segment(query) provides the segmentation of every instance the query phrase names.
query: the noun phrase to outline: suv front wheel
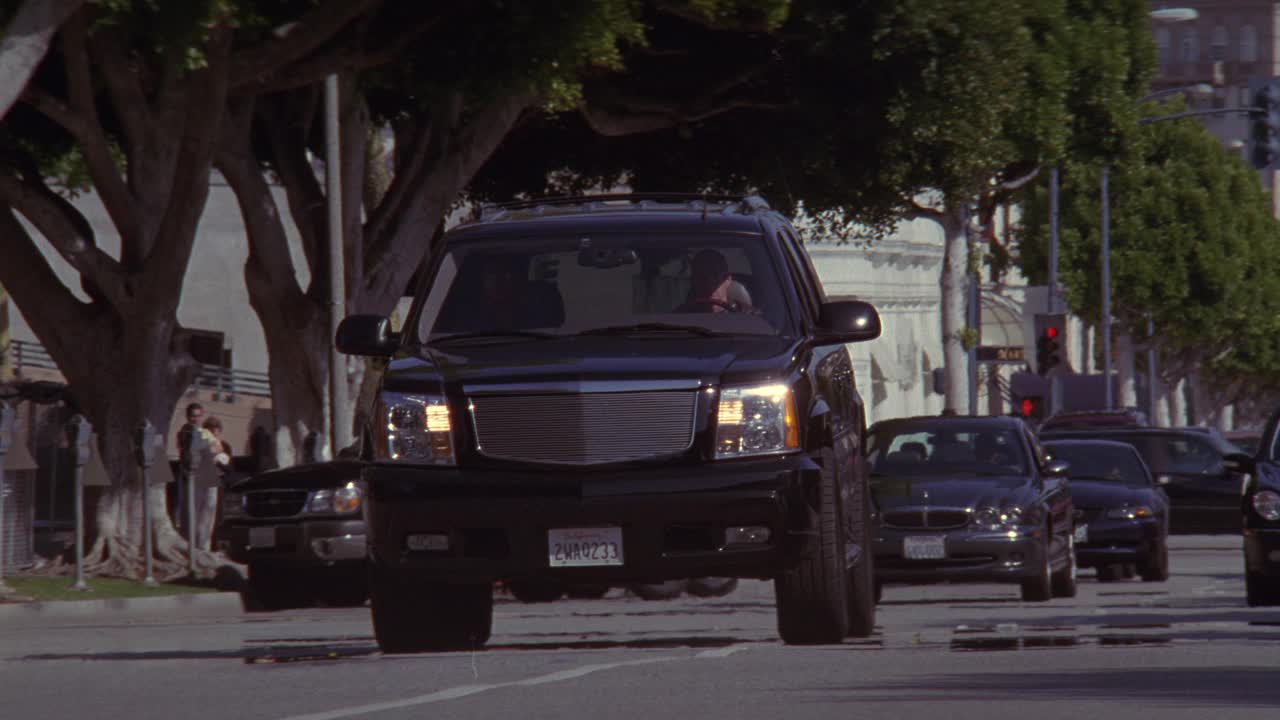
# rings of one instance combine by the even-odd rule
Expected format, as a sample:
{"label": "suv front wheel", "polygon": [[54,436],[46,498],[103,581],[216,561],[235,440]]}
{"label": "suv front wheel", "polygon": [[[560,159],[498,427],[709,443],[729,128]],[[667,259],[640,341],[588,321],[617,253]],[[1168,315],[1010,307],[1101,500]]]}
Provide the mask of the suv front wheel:
{"label": "suv front wheel", "polygon": [[377,643],[384,653],[411,653],[431,651],[475,649],[486,644],[491,634],[493,601],[493,591],[490,583],[455,584],[398,577],[384,570],[374,569],[372,573],[370,587],[372,622]]}
{"label": "suv front wheel", "polygon": [[849,577],[845,566],[846,544],[840,505],[840,488],[834,453],[827,447],[822,453],[822,464],[819,483],[816,535],[806,554],[795,567],[782,571],[775,580],[775,588],[779,634],[785,644],[833,644],[842,642],[849,629],[848,585]]}

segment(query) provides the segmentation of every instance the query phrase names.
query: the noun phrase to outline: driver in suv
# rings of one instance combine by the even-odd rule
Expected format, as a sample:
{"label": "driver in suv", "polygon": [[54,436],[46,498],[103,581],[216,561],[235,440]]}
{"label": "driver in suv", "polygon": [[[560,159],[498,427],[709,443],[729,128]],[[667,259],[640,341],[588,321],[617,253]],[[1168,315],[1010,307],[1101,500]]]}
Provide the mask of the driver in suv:
{"label": "driver in suv", "polygon": [[[501,206],[448,234],[428,265],[402,333],[392,333],[386,317],[361,315],[346,318],[336,336],[340,351],[386,359],[361,442],[367,496],[372,620],[377,641],[385,652],[413,652],[483,645],[491,634],[494,583],[625,585],[705,577],[773,579],[780,636],[787,643],[837,643],[849,635],[866,636],[875,626],[870,494],[860,457],[865,416],[846,344],[878,337],[881,323],[874,307],[859,301],[829,302],[791,224],[759,198],[622,195],[535,201]],[[519,288],[519,304],[499,311],[494,267],[502,288]]]}

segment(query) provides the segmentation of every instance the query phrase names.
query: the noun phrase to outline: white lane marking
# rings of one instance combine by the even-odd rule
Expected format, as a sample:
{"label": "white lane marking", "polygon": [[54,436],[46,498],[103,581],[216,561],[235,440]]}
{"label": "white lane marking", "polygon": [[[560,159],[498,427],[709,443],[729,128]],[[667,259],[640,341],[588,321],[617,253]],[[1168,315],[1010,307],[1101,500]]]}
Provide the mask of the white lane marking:
{"label": "white lane marking", "polygon": [[[377,712],[407,708],[461,698],[497,689],[534,686],[574,679],[598,672],[629,667],[688,659],[680,656],[665,656],[661,657],[613,663],[593,664],[540,676],[502,683],[466,685],[408,698],[336,709],[310,714],[290,716],[281,720],[337,720]],[[697,653],[696,658],[722,658],[749,647],[745,645],[735,645],[714,650]]]}

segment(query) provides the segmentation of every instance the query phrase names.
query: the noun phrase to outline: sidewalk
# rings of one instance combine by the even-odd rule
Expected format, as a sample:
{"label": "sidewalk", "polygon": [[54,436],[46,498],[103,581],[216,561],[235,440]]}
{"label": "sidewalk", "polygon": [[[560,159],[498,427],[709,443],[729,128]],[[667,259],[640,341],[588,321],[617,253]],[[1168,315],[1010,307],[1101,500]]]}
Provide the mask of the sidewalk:
{"label": "sidewalk", "polygon": [[9,602],[0,597],[0,626],[19,624],[25,621],[37,622],[57,618],[84,618],[107,615],[114,617],[128,616],[147,617],[181,615],[197,615],[203,618],[238,616],[243,613],[240,594],[236,592],[209,592],[150,597],[91,599],[36,602]]}

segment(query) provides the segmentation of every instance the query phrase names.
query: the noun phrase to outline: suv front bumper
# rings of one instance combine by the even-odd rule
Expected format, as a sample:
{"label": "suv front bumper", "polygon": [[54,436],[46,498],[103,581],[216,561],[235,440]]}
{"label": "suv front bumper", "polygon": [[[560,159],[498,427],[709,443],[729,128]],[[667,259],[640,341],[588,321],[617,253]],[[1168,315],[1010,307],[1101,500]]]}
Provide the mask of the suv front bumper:
{"label": "suv front bumper", "polygon": [[365,521],[359,518],[349,519],[270,520],[228,520],[220,525],[215,536],[215,547],[237,563],[265,563],[298,567],[321,567],[342,563],[364,562],[367,558],[367,538]]}
{"label": "suv front bumper", "polygon": [[[790,456],[690,465],[592,471],[494,471],[373,465],[363,472],[367,483],[371,560],[380,568],[414,573],[418,578],[460,582],[547,578],[570,582],[648,582],[704,576],[771,578],[797,560],[815,523],[811,499],[821,470],[807,455]],[[619,527],[624,564],[552,568],[548,535],[551,529]],[[726,544],[726,528],[768,527],[767,541]],[[447,537],[447,549],[409,550],[410,535]]]}

